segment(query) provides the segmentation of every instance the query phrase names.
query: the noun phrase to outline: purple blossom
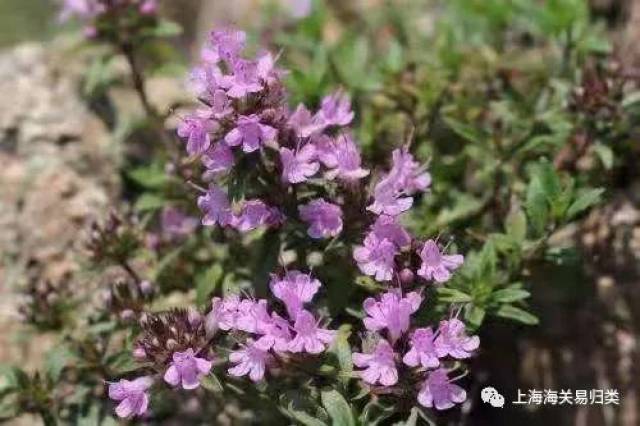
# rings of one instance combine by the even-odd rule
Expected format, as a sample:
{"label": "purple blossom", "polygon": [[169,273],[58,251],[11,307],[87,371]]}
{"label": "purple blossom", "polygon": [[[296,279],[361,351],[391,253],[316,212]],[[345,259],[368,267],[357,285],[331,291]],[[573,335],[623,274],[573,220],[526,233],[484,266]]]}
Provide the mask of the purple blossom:
{"label": "purple blossom", "polygon": [[368,298],[364,301],[363,306],[365,311],[368,316],[363,321],[366,328],[371,331],[378,331],[386,328],[392,342],[395,342],[409,328],[410,316],[417,311],[422,301],[422,297],[416,292],[412,292],[403,297],[398,292],[390,291],[382,295],[379,301],[373,298]]}
{"label": "purple blossom", "polygon": [[64,0],[59,17],[60,21],[65,21],[74,16],[84,20],[88,20],[105,11],[104,5],[101,4],[95,0]]}
{"label": "purple blossom", "polygon": [[197,111],[194,115],[184,118],[177,129],[177,135],[187,141],[186,149],[189,155],[198,155],[204,153],[209,147],[211,143],[210,131],[214,128],[214,123],[210,121],[206,111]]}
{"label": "purple blossom", "polygon": [[374,202],[366,209],[376,214],[384,214],[394,216],[396,216],[410,209],[413,203],[413,198],[409,196],[404,196],[402,191],[398,185],[388,176],[374,186]]}
{"label": "purple blossom", "polygon": [[145,414],[148,408],[149,398],[147,391],[153,384],[151,377],[141,377],[130,381],[122,378],[119,382],[109,384],[108,393],[111,400],[120,401],[115,410],[119,418],[126,418],[134,416],[141,416]]}
{"label": "purple blossom", "polygon": [[201,160],[206,169],[205,178],[207,179],[229,171],[233,167],[234,161],[233,153],[227,144],[222,141],[210,148],[204,153]]}
{"label": "purple blossom", "polygon": [[384,215],[382,215],[377,218],[370,231],[380,240],[385,239],[392,242],[400,249],[411,244],[411,237],[407,231],[399,224],[397,222],[396,217]]}
{"label": "purple blossom", "polygon": [[158,7],[157,0],[143,0],[139,7],[139,10],[141,14],[146,15],[152,15],[156,13]]}
{"label": "purple blossom", "polygon": [[229,356],[229,361],[237,365],[228,370],[228,373],[233,376],[240,377],[248,374],[250,379],[255,382],[261,381],[264,377],[266,365],[271,357],[268,352],[262,349],[252,341],[249,341],[248,344],[241,349],[233,352]]}
{"label": "purple blossom", "polygon": [[225,138],[225,142],[230,146],[236,146],[241,145],[244,152],[249,153],[258,150],[264,143],[275,140],[277,135],[277,130],[270,126],[266,125],[260,123],[260,118],[256,115],[242,116],[238,117],[237,127],[230,131]]}
{"label": "purple blossom", "polygon": [[420,268],[417,272],[420,276],[427,280],[433,280],[439,283],[443,283],[447,281],[451,278],[451,273],[460,267],[463,263],[464,259],[462,255],[443,255],[438,247],[437,243],[433,240],[427,240],[419,253],[422,263]]}
{"label": "purple blossom", "polygon": [[333,237],[337,236],[343,229],[342,212],[340,206],[327,202],[323,199],[315,199],[306,204],[299,207],[299,211],[301,219],[310,225],[308,231],[308,235],[313,238],[318,239]]}
{"label": "purple blossom", "polygon": [[215,330],[220,329],[226,331],[236,328],[237,321],[239,313],[238,311],[241,301],[238,295],[232,294],[223,299],[216,297],[212,299],[212,309],[207,315],[205,321],[205,326],[209,334],[213,334]]}
{"label": "purple blossom", "polygon": [[271,322],[271,318],[267,310],[267,301],[263,299],[256,300],[248,299],[243,299],[238,306],[235,328],[239,330],[254,334],[265,328],[265,325]]}
{"label": "purple blossom", "polygon": [[467,336],[465,330],[465,326],[463,322],[455,318],[452,319],[441,321],[438,330],[438,335],[435,340],[435,349],[438,357],[444,357],[448,355],[454,358],[459,359],[469,358],[472,354],[479,346],[479,336]]}
{"label": "purple blossom", "polygon": [[450,382],[447,372],[444,368],[440,368],[429,373],[428,377],[423,384],[418,396],[418,402],[425,407],[430,408],[434,407],[438,410],[445,410],[451,408],[456,404],[466,401],[466,393],[464,389],[457,385]]}
{"label": "purple blossom", "polygon": [[407,148],[393,150],[393,164],[389,173],[374,187],[374,201],[367,209],[377,214],[387,214],[392,216],[396,216],[412,207],[413,201],[412,194],[419,191],[423,191],[427,189],[431,182],[431,176],[422,170],[419,163],[415,162],[413,156],[409,153]]}
{"label": "purple blossom", "polygon": [[363,246],[359,246],[354,249],[353,256],[357,263],[360,270],[365,274],[369,276],[373,276],[377,281],[388,281],[392,279],[395,264],[394,259],[397,252],[397,247],[390,241],[386,239],[379,239],[375,234],[371,233],[365,238]]}
{"label": "purple blossom", "polygon": [[286,182],[294,184],[303,182],[318,172],[320,166],[316,159],[316,153],[315,146],[311,144],[307,144],[296,151],[285,148],[280,148],[280,158],[283,166],[282,179]]}
{"label": "purple blossom", "polygon": [[425,191],[431,185],[431,178],[430,174],[423,170],[423,167],[419,163],[415,161],[413,156],[409,152],[407,147],[394,150],[392,156],[393,165],[390,173],[396,181],[399,187],[404,188],[404,192],[408,194]]}
{"label": "purple blossom", "polygon": [[320,281],[308,275],[296,270],[292,270],[287,272],[283,277],[273,276],[270,284],[270,288],[273,295],[285,304],[288,314],[291,319],[295,320],[297,316],[303,309],[303,304],[311,301],[321,286]]}
{"label": "purple blossom", "polygon": [[229,64],[233,64],[238,59],[240,54],[245,47],[246,41],[246,34],[245,32],[232,29],[223,29],[221,30],[212,31],[210,34],[209,40],[213,50],[217,52],[218,56],[225,60]]}
{"label": "purple blossom", "polygon": [[188,83],[189,88],[200,98],[205,100],[211,104],[215,94],[221,91],[220,83],[222,82],[223,76],[218,66],[214,64],[217,60],[217,57],[206,56],[206,52],[210,52],[207,50],[202,53],[206,58],[213,59],[211,63],[207,62],[194,68],[189,74]]}
{"label": "purple blossom", "polygon": [[303,138],[309,137],[323,129],[323,125],[319,122],[303,104],[300,104],[292,114],[290,115],[287,123],[289,127],[293,129],[298,137]]}
{"label": "purple blossom", "polygon": [[369,171],[361,167],[361,156],[357,146],[350,135],[343,132],[334,143],[327,145],[327,139],[321,139],[320,144],[322,151],[320,158],[326,166],[332,168],[327,174],[327,178],[332,179],[337,178],[346,182],[352,182],[360,179],[368,175]]}
{"label": "purple blossom", "polygon": [[203,211],[204,215],[201,223],[205,226],[213,226],[217,224],[221,226],[227,226],[232,222],[233,216],[230,203],[225,192],[217,186],[211,186],[205,195],[198,197],[197,203],[199,208]]}
{"label": "purple blossom", "polygon": [[295,336],[289,343],[288,348],[291,352],[296,353],[305,351],[311,354],[318,354],[322,352],[333,342],[335,335],[335,331],[319,328],[315,318],[310,312],[303,310],[297,314],[294,326]]}
{"label": "purple blossom", "polygon": [[312,10],[312,0],[286,0],[288,7],[293,18],[299,19],[304,18],[310,15]]}
{"label": "purple blossom", "polygon": [[410,339],[411,349],[403,356],[403,362],[410,367],[414,367],[421,366],[428,369],[438,367],[440,364],[434,341],[435,336],[433,330],[429,327],[427,328],[419,328],[414,331]]}
{"label": "purple blossom", "polygon": [[256,346],[265,351],[271,349],[277,352],[284,352],[288,351],[288,345],[291,340],[292,335],[291,334],[289,322],[276,313],[272,313],[269,321],[264,320],[260,322],[260,326],[257,333],[262,335],[256,342]]}
{"label": "purple blossom", "polygon": [[318,114],[320,123],[321,122],[326,126],[346,126],[354,119],[354,113],[351,109],[351,102],[348,96],[343,91],[338,91],[323,98],[321,104],[321,108]]}
{"label": "purple blossom", "polygon": [[233,74],[228,76],[224,76],[221,81],[221,86],[227,89],[227,95],[232,98],[242,98],[249,94],[260,92],[264,88],[261,82],[258,67],[256,62],[243,59],[236,59],[233,63]]}
{"label": "purple blossom", "polygon": [[161,223],[162,233],[167,237],[171,239],[176,238],[181,238],[189,235],[198,227],[198,219],[188,216],[178,209],[174,207],[165,207],[162,212],[161,217]]}
{"label": "purple blossom", "polygon": [[193,349],[190,348],[183,352],[174,352],[172,359],[173,360],[169,367],[164,374],[164,380],[169,384],[173,386],[177,386],[181,384],[182,388],[186,390],[194,389],[199,387],[201,378],[209,373],[213,364],[204,358],[196,357]]}
{"label": "purple blossom", "polygon": [[248,200],[243,203],[240,214],[234,216],[231,225],[240,232],[247,232],[256,229],[261,226],[266,225],[266,226],[278,224],[280,220],[280,215],[277,210],[268,206],[263,202],[259,200]]}
{"label": "purple blossom", "polygon": [[384,386],[390,386],[395,385],[398,381],[398,373],[395,362],[395,352],[389,343],[385,340],[380,340],[377,345],[373,353],[369,354],[361,353],[352,353],[353,363],[358,367],[367,369],[358,373],[365,382],[372,385],[378,383]]}

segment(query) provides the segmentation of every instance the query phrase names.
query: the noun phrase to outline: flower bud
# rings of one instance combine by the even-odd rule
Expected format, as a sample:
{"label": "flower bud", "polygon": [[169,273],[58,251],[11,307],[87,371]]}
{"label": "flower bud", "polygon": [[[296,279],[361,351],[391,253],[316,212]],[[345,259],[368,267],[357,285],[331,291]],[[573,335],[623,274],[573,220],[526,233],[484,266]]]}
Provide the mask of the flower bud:
{"label": "flower bud", "polygon": [[415,273],[414,275],[413,271],[408,268],[404,268],[400,273],[400,280],[402,284],[409,284],[413,282],[415,278]]}

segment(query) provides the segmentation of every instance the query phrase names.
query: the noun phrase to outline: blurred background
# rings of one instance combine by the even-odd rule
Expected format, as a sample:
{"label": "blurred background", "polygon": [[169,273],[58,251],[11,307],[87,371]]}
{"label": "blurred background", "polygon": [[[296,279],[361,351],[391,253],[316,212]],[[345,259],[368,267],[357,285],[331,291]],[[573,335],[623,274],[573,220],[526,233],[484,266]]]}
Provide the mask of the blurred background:
{"label": "blurred background", "polygon": [[[133,125],[123,118],[142,114],[130,88],[120,86],[86,96],[87,85],[99,87],[103,79],[118,78],[118,63],[113,76],[85,75],[93,60],[91,47],[79,47],[78,26],[58,23],[56,3],[43,0],[0,0],[0,260],[0,363],[18,363],[28,370],[43,364],[43,354],[55,344],[53,334],[35,332],[19,320],[20,290],[25,278],[41,282],[65,281],[80,286],[87,280],[82,273],[79,236],[89,217],[100,216],[114,204],[129,197],[121,168],[125,158],[137,157],[112,140],[122,141]],[[481,404],[464,411],[455,423],[473,425],[640,425],[640,346],[640,181],[635,170],[640,160],[634,150],[626,168],[609,181],[610,187],[605,203],[551,237],[555,247],[576,246],[573,260],[541,265],[531,272],[532,299],[529,307],[541,320],[533,327],[491,319],[481,333],[482,352],[472,363],[475,379],[470,394],[478,394],[483,385],[495,386],[509,400],[514,400],[518,389],[619,389],[621,406],[507,406],[500,410]],[[165,0],[161,6],[162,14],[180,23],[184,30],[172,43],[179,48],[174,67],[155,74],[148,81],[149,92],[153,103],[164,110],[185,101],[184,77],[208,31],[217,24],[230,23],[259,32],[266,39],[297,24],[284,17],[265,15],[259,0]],[[589,20],[615,51],[615,58],[636,80],[640,75],[640,0],[593,0],[583,2],[589,13]],[[528,51],[519,56],[517,49],[491,50],[489,36],[499,31],[509,39],[510,17],[495,18],[477,2],[456,0],[457,15],[445,15],[456,27],[476,23],[478,39],[469,38],[479,56],[500,55],[501,66],[529,63],[544,73],[545,57],[526,37],[516,42]],[[402,9],[406,1],[358,0],[326,0],[330,16],[323,21],[322,36],[329,46],[357,25],[383,2]],[[445,2],[422,2],[430,7],[418,8],[420,25],[427,33],[438,27]],[[356,47],[343,56],[345,62],[372,61]],[[36,418],[27,417],[10,424],[38,424]],[[360,87],[362,99],[372,100],[368,87]],[[296,92],[300,98],[314,98],[301,89]],[[300,72],[312,74],[313,63]],[[386,27],[374,28],[382,37]],[[478,58],[470,56],[461,60],[473,62]],[[531,0],[532,4],[557,3]]]}

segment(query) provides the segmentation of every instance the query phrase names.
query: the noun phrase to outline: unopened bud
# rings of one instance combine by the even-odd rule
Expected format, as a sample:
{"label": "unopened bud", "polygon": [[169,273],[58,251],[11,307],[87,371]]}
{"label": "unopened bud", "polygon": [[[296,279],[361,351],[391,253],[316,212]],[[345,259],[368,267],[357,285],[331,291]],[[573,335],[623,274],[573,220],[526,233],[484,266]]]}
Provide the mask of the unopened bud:
{"label": "unopened bud", "polygon": [[154,292],[154,286],[151,282],[147,280],[143,280],[139,285],[140,290],[143,295],[148,296],[152,295]]}
{"label": "unopened bud", "polygon": [[402,284],[409,284],[413,282],[415,278],[415,275],[413,271],[408,268],[404,268],[400,273],[400,280]]}

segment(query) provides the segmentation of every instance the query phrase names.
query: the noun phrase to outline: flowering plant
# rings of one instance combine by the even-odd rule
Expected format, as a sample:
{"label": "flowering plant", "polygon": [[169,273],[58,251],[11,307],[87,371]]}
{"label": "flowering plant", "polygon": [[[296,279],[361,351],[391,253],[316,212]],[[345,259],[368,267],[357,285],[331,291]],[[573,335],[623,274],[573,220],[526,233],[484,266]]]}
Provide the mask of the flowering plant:
{"label": "flowering plant", "polygon": [[[373,424],[451,418],[473,409],[475,388],[484,380],[473,368],[487,341],[482,326],[495,317],[531,325],[539,321],[527,307],[528,280],[537,263],[563,260],[567,252],[551,247],[550,235],[575,220],[601,198],[597,171],[575,179],[564,170],[577,166],[579,156],[614,155],[600,140],[616,140],[622,133],[592,121],[615,109],[620,129],[626,121],[622,107],[588,81],[574,93],[556,91],[556,85],[579,86],[577,78],[531,79],[541,94],[532,101],[498,64],[464,65],[464,29],[445,27],[433,50],[425,51],[427,36],[412,28],[411,9],[400,12],[383,7],[370,13],[395,38],[379,41],[375,31],[346,31],[335,45],[323,42],[325,11],[319,2],[300,2],[293,15],[300,20],[295,28],[286,27],[264,42],[288,48],[252,52],[248,34],[230,27],[211,31],[187,80],[193,102],[165,112],[149,102],[143,69],[146,42],[176,31],[160,19],[154,1],[66,1],[62,15],[79,17],[91,42],[105,42],[128,61],[134,88],[149,120],[124,140],[134,146],[123,171],[134,209],[118,208],[90,227],[86,249],[98,292],[73,306],[49,285],[29,287],[32,303],[22,309],[28,322],[63,331],[64,343],[52,353],[44,373],[30,376],[18,368],[7,369],[8,388],[0,388],[0,398],[9,397],[16,410],[38,412],[47,423],[91,421],[107,425],[114,417],[144,422],[257,421],[264,424]],[[460,1],[451,1],[443,13],[462,21],[484,20],[468,12],[458,18]],[[593,151],[557,145],[579,137],[600,148]],[[349,11],[337,10],[347,29],[371,22],[349,22]],[[497,75],[475,77],[474,70],[487,68]],[[589,50],[578,45],[577,58]]]}

